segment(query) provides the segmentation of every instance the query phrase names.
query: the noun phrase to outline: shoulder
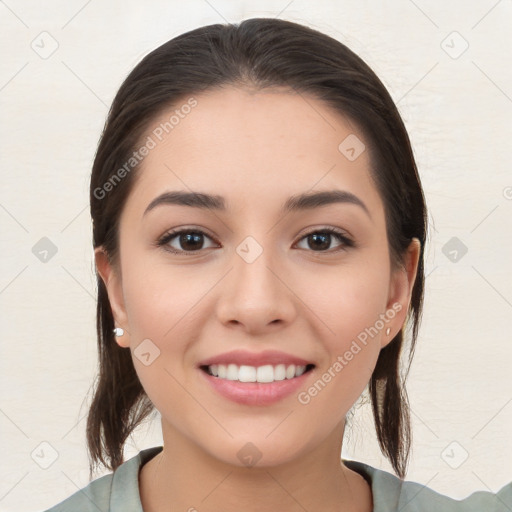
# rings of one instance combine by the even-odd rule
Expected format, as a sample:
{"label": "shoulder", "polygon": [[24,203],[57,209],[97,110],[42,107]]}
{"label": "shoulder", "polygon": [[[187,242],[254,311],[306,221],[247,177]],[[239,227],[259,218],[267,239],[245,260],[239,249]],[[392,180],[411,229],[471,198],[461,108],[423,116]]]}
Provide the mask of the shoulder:
{"label": "shoulder", "polygon": [[112,473],[103,476],[91,482],[85,487],[76,492],[66,499],[44,512],[120,512],[128,510],[142,512],[138,482],[138,477],[141,466],[160,452],[163,447],[155,447],[144,450],[122,464]]}
{"label": "shoulder", "polygon": [[374,505],[374,512],[430,512],[434,509],[438,512],[510,512],[512,508],[512,482],[506,485],[496,493],[484,491],[476,491],[464,499],[459,500],[443,495],[424,485],[411,481],[402,480],[390,473],[361,462],[344,460],[344,465],[365,477],[371,486]]}
{"label": "shoulder", "polygon": [[110,473],[95,480],[66,499],[44,512],[88,512],[90,511],[99,512],[97,511],[106,512],[110,510],[110,502],[113,478],[114,473]]}

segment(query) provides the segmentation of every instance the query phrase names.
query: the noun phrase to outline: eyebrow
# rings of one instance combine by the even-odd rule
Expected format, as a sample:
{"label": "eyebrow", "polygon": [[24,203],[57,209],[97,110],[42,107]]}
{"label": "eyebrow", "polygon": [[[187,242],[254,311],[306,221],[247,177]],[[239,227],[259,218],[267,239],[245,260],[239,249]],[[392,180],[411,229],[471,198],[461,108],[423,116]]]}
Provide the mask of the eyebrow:
{"label": "eyebrow", "polygon": [[[284,213],[312,209],[338,203],[352,204],[361,207],[371,219],[369,211],[364,202],[351,192],[340,190],[326,190],[328,191],[309,192],[291,196],[283,205],[280,212]],[[221,196],[208,194],[199,192],[170,191],[162,194],[153,199],[144,212],[143,216],[158,206],[165,205],[176,205],[204,209],[209,209],[224,212],[227,210],[225,199]]]}

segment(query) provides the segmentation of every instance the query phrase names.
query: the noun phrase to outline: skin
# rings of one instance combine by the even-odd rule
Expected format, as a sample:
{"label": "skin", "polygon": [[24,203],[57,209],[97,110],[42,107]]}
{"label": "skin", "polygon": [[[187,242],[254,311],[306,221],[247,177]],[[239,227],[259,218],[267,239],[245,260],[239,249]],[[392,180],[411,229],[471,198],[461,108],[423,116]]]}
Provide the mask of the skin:
{"label": "skin", "polygon": [[[343,465],[340,458],[346,414],[367,386],[381,349],[402,329],[418,265],[419,242],[414,238],[404,257],[404,267],[394,269],[390,262],[383,203],[370,176],[368,150],[351,162],[337,148],[350,133],[365,141],[354,125],[318,100],[278,88],[262,92],[231,87],[196,95],[198,104],[146,157],[120,218],[120,258],[117,266],[110,264],[102,248],[95,250],[97,268],[106,285],[116,324],[126,330],[117,342],[131,351],[136,371],[147,394],[161,414],[164,450],[141,468],[139,483],[143,508],[147,512],[196,509],[200,512],[325,510],[372,511],[372,491],[362,476]],[[239,348],[254,352],[274,348],[312,361],[316,365],[301,391],[309,388],[351,345],[358,335],[394,306],[400,303],[401,309],[306,406],[298,402],[296,393],[268,406],[239,405],[219,395],[207,385],[195,365],[205,358]],[[279,208],[292,194],[331,189],[348,190],[365,203],[369,213],[355,204],[340,203],[282,215]],[[143,216],[148,204],[163,191],[197,191],[225,196],[229,209],[224,212],[174,205],[158,206]],[[176,249],[188,250],[189,254],[175,255],[154,243],[168,231],[180,227],[201,229],[208,234],[195,246],[180,245],[179,235],[167,244]],[[332,236],[320,251],[308,235],[329,226],[347,232],[356,245],[350,248]],[[241,258],[235,249],[249,235],[264,249],[252,264]],[[132,352],[147,338],[161,350],[159,356],[147,367]],[[262,455],[256,466],[246,467],[236,453],[250,441]],[[153,127],[169,118],[171,110],[155,120]]]}

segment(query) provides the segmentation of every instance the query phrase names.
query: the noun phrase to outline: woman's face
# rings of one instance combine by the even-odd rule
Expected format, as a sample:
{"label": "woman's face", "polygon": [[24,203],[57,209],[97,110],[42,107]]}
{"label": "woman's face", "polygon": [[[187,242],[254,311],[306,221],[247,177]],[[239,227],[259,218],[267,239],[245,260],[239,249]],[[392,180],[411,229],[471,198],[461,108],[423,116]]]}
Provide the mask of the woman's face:
{"label": "woman's face", "polygon": [[[99,249],[96,262],[107,286],[116,324],[126,330],[119,343],[131,350],[136,371],[148,396],[161,414],[164,438],[185,438],[204,453],[228,463],[242,465],[258,459],[258,465],[275,465],[303,455],[342,433],[345,415],[366,387],[381,349],[395,336],[403,324],[416,271],[418,246],[411,246],[405,271],[391,269],[383,204],[369,173],[370,163],[361,132],[320,101],[285,90],[258,92],[228,88],[195,95],[195,107],[167,110],[153,124],[143,141],[149,148],[120,218],[120,267],[112,269]],[[206,207],[175,203],[172,192],[209,194],[217,199]],[[338,192],[337,200],[297,201],[298,196]],[[219,376],[207,374],[209,359],[220,358],[208,369]],[[169,118],[177,109],[181,114],[169,125]],[[184,233],[164,238],[173,229]],[[324,232],[332,228],[341,235]]]}

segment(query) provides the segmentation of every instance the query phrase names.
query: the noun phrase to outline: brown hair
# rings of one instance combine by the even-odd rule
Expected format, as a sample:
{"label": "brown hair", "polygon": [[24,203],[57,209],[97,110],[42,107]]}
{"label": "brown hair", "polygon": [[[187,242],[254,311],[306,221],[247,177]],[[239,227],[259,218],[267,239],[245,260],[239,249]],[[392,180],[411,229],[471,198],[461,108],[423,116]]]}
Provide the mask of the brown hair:
{"label": "brown hair", "polygon": [[[190,31],[167,42],[147,55],[125,79],[112,103],[94,160],[90,186],[90,199],[94,249],[103,245],[112,263],[118,262],[119,218],[136,176],[137,166],[108,188],[104,186],[129,159],[142,140],[149,124],[163,111],[188,96],[226,85],[250,86],[254,88],[287,87],[319,99],[355,123],[361,129],[371,156],[371,173],[384,203],[391,262],[401,266],[404,253],[413,237],[420,239],[421,251],[408,317],[412,317],[411,340],[405,375],[400,374],[400,359],[404,342],[404,327],[381,352],[369,384],[370,397],[378,441],[383,452],[401,478],[405,476],[411,441],[409,407],[405,383],[414,351],[423,303],[424,275],[423,257],[427,225],[425,201],[408,134],[393,100],[380,80],[365,62],[340,42],[318,31],[296,23],[275,19],[255,18],[236,24],[215,24]],[[114,471],[123,461],[123,447],[129,435],[154,409],[137,376],[129,350],[118,347],[113,334],[114,322],[105,285],[97,274],[98,297],[97,308],[97,332],[99,356],[99,372],[87,421],[87,438],[91,468],[100,463]]]}

